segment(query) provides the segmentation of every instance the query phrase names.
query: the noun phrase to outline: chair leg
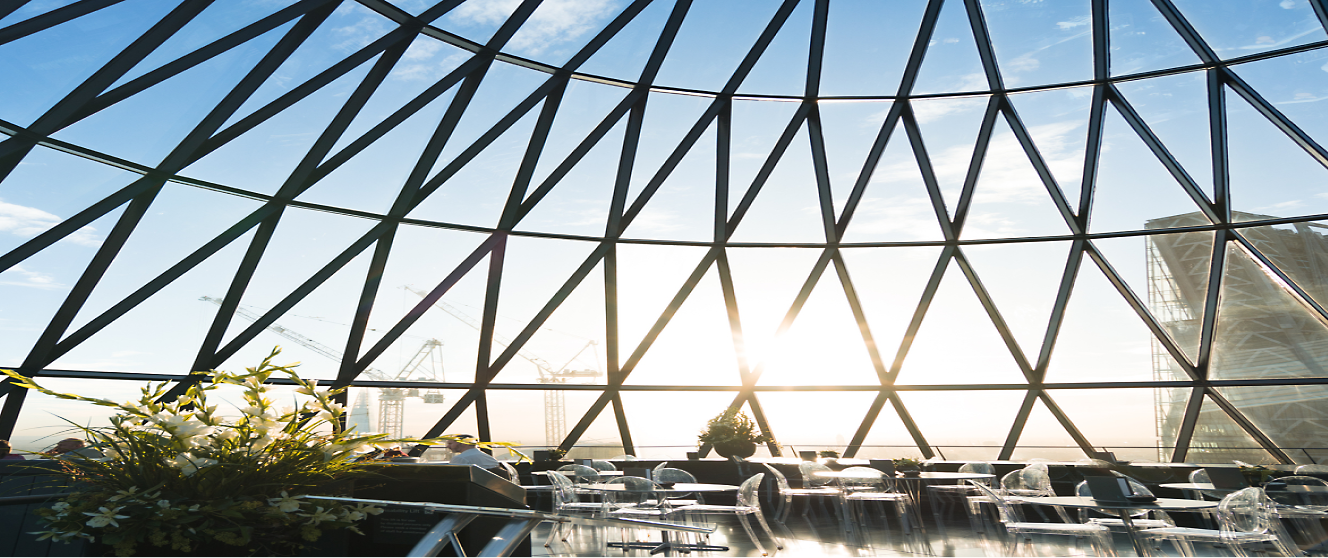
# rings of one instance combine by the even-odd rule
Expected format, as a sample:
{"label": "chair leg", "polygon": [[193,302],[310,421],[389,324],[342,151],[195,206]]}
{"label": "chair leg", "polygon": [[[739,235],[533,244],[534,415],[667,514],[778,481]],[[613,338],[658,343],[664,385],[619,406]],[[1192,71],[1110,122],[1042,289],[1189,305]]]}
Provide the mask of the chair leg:
{"label": "chair leg", "polygon": [[777,550],[783,550],[783,545],[771,529],[767,521],[762,512],[758,509],[754,514],[758,520],[763,529],[776,545]]}
{"label": "chair leg", "polygon": [[768,554],[751,525],[745,514],[739,514],[738,518],[744,529],[747,533],[762,556],[768,556]]}

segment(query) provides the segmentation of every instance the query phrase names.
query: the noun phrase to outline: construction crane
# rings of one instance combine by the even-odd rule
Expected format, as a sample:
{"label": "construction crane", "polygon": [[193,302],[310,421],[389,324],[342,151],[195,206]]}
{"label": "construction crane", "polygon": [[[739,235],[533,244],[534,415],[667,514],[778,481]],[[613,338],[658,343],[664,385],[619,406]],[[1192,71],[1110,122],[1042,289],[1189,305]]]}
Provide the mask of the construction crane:
{"label": "construction crane", "polygon": [[[427,339],[417,352],[395,376],[373,367],[366,367],[363,374],[371,379],[381,381],[415,381],[444,382],[441,351],[443,343],[436,339]],[[393,438],[403,437],[404,423],[404,405],[406,397],[421,397],[426,404],[440,404],[445,401],[441,391],[434,389],[420,390],[416,388],[379,388],[379,410],[377,423],[382,432],[388,433]],[[275,322],[265,328],[270,331],[337,362],[343,362],[344,354]],[[349,422],[362,432],[372,430],[369,418],[368,400],[364,395],[364,390],[360,390],[351,408]],[[257,322],[261,316],[242,306],[235,309],[237,315],[251,322]],[[203,295],[199,300],[221,305],[223,300]],[[423,368],[429,364],[425,374],[412,379],[412,375]]]}
{"label": "construction crane", "polygon": [[[517,349],[517,354],[522,358],[532,363],[537,369],[539,383],[567,383],[569,379],[583,378],[591,379],[603,376],[602,372],[588,369],[576,370],[567,369],[582,353],[596,345],[596,341],[591,339],[578,352],[561,367],[554,367],[547,361],[522,349]],[[547,446],[555,446],[561,443],[566,434],[565,396],[563,390],[545,390],[544,395],[545,419],[545,440]],[[438,299],[434,304],[439,309],[477,330],[482,330],[481,324],[466,313]],[[403,286],[402,288],[422,298],[427,297],[428,293],[417,290],[409,286]],[[493,340],[505,349],[510,345],[495,334]]]}

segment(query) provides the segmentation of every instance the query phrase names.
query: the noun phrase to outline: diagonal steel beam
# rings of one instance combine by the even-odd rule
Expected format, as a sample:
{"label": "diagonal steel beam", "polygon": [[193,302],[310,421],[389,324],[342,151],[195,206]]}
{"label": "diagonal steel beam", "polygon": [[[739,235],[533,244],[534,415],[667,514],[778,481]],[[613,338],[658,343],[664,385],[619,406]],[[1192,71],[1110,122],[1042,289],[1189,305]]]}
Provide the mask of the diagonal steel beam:
{"label": "diagonal steel beam", "polygon": [[1090,240],[1086,242],[1085,252],[1097,265],[1100,270],[1133,309],[1153,334],[1154,338],[1167,350],[1169,354],[1192,380],[1200,380],[1202,376],[1195,365],[1161,324],[1148,309],[1146,304],[1137,296]]}
{"label": "diagonal steel beam", "polygon": [[[123,0],[82,0],[18,22],[0,29],[0,46],[56,26],[121,2]],[[25,1],[13,1],[0,7],[0,20],[25,4]]]}

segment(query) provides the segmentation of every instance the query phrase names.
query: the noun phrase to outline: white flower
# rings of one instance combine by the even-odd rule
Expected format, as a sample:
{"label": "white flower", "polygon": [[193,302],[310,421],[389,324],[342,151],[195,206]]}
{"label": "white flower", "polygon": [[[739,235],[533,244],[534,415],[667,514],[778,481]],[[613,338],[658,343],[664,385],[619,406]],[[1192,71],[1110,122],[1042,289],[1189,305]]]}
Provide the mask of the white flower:
{"label": "white flower", "polygon": [[158,506],[164,509],[170,508],[171,504],[168,500],[162,499],[157,502]]}
{"label": "white flower", "polygon": [[217,464],[217,460],[193,456],[192,454],[186,452],[178,455],[173,459],[166,462],[170,466],[180,469],[184,476],[191,476],[199,469]]}
{"label": "white flower", "polygon": [[309,387],[302,387],[295,389],[296,393],[307,395],[314,395],[317,384],[317,380],[308,380],[307,382]]}
{"label": "white flower", "polygon": [[385,509],[369,504],[357,504],[354,511],[369,515],[378,515],[383,513]]}
{"label": "white flower", "polygon": [[83,514],[93,517],[85,523],[92,528],[100,528],[109,525],[119,527],[118,523],[114,520],[127,518],[130,516],[124,515],[117,515],[117,512],[124,507],[117,507],[113,509],[109,509],[103,506],[98,509],[100,513],[86,512]]}
{"label": "white flower", "polygon": [[137,494],[137,486],[132,486],[126,490],[121,490],[117,492],[117,494],[108,498],[107,501],[112,502],[116,502],[127,497],[131,497]]}
{"label": "white flower", "polygon": [[286,491],[281,491],[281,498],[272,498],[268,499],[269,505],[276,507],[281,511],[287,513],[298,511],[300,506],[299,499],[304,498],[302,495],[293,496],[289,496]]}
{"label": "white flower", "polygon": [[324,521],[333,521],[337,520],[337,516],[324,510],[322,507],[316,507],[314,512],[310,514],[299,514],[309,518],[308,524],[314,526],[315,526]]}

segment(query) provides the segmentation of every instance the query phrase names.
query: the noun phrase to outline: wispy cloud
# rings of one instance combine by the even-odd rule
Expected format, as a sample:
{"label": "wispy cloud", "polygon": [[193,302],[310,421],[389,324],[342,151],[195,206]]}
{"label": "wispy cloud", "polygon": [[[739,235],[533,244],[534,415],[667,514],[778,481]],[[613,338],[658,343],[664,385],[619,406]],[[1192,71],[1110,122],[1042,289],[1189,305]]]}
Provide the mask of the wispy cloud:
{"label": "wispy cloud", "polygon": [[336,21],[346,23],[331,29],[338,42],[334,44],[334,48],[343,52],[356,50],[365,46],[389,32],[393,27],[390,21],[368,9],[356,3],[348,3],[340,7],[334,15],[338,16]]}
{"label": "wispy cloud", "polygon": [[0,274],[0,285],[26,287],[48,290],[62,289],[66,286],[55,281],[53,277],[47,274],[28,270],[20,265],[16,265]]}
{"label": "wispy cloud", "polygon": [[408,48],[392,72],[390,77],[406,81],[437,80],[469,59],[469,53],[459,52],[437,40],[426,36],[420,36]]}
{"label": "wispy cloud", "polygon": [[[0,232],[6,232],[22,237],[30,237],[41,233],[60,223],[62,219],[55,215],[36,208],[7,203],[0,199]],[[86,246],[98,246],[102,239],[91,226],[85,226],[64,238],[63,240]]]}
{"label": "wispy cloud", "polygon": [[[537,55],[548,49],[576,39],[588,31],[599,27],[600,21],[614,11],[616,2],[612,0],[545,0],[507,44],[510,50],[529,55]],[[471,0],[451,12],[447,18],[457,24],[499,25],[519,6],[521,0]]]}

